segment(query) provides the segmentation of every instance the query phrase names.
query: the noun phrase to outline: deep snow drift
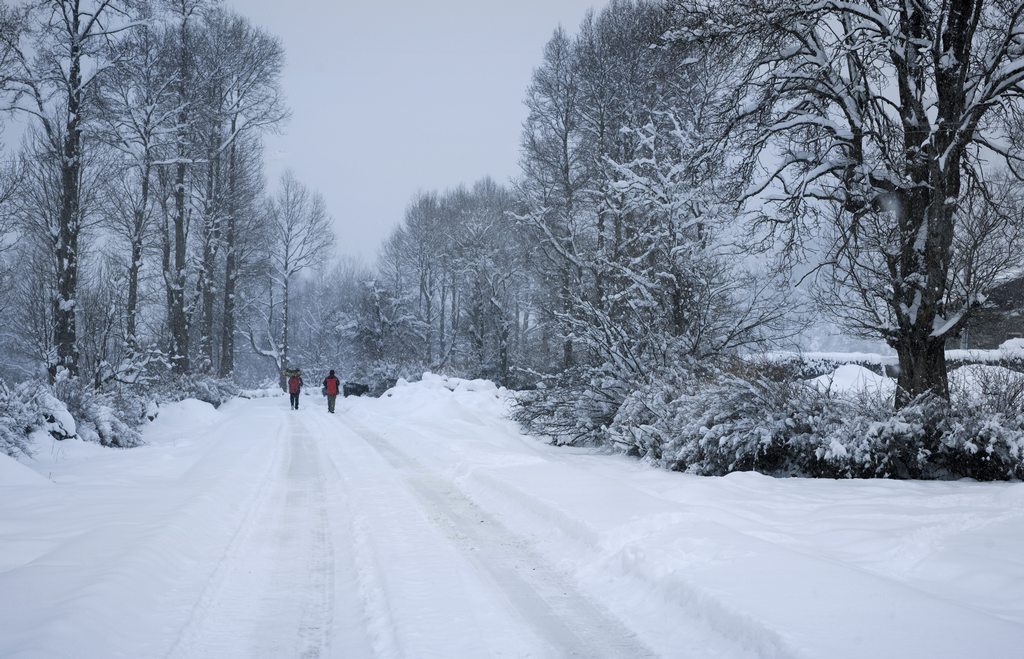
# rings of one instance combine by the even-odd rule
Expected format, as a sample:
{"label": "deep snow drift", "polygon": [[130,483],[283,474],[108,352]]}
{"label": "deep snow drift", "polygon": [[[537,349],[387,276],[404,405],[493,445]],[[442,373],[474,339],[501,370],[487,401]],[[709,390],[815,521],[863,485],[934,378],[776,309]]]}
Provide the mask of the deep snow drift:
{"label": "deep snow drift", "polygon": [[489,383],[427,376],[422,383],[401,384],[381,399],[345,399],[331,416],[319,396],[303,397],[303,410],[289,412],[286,397],[235,401],[217,410],[191,400],[166,409],[146,433],[147,447],[120,451],[74,441],[44,443],[25,465],[0,456],[0,656],[181,657],[323,656],[430,657],[526,656],[809,657],[1016,657],[1024,637],[1024,484],[774,479],[750,473],[705,479],[660,471],[622,457],[553,447],[523,435],[503,416],[508,396]]}

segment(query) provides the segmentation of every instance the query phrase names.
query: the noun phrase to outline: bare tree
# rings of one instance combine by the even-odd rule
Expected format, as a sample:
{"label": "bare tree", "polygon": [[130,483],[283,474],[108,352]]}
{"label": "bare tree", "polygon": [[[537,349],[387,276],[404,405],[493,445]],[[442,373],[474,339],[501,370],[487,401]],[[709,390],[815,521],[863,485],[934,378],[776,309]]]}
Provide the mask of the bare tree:
{"label": "bare tree", "polygon": [[127,268],[125,322],[125,341],[133,351],[139,348],[138,326],[140,273],[144,264],[144,248],[152,236],[154,207],[153,182],[158,161],[172,136],[177,113],[174,77],[163,57],[164,38],[159,29],[145,24],[127,37],[118,47],[118,65],[111,73],[102,91],[102,139],[112,146],[120,156],[120,174],[112,186],[112,202],[115,207],[111,224],[113,231],[129,244],[129,257]]}
{"label": "bare tree", "polygon": [[748,163],[764,165],[749,196],[762,206],[761,225],[795,251],[821,225],[826,225],[824,255],[828,286],[844,288],[862,312],[856,322],[885,339],[898,352],[900,368],[898,405],[927,392],[949,397],[943,346],[957,333],[979,301],[976,292],[965,298],[955,282],[978,279],[954,273],[954,262],[968,263],[957,256],[957,235],[979,218],[964,206],[973,194],[991,198],[992,182],[984,171],[1000,161],[1012,172],[1020,172],[1021,156],[1012,131],[1020,118],[1024,76],[1024,3],[965,0],[942,2],[855,1],[800,3],[763,0],[739,5],[685,2],[679,3],[677,41],[730,47],[744,54],[749,64],[737,95],[735,133],[750,149]]}
{"label": "bare tree", "polygon": [[92,112],[97,82],[114,61],[116,43],[133,28],[126,0],[51,0],[14,8],[3,8],[0,18],[0,62],[8,73],[0,74],[0,90],[5,98],[0,110],[13,111],[32,117],[45,139],[46,148],[58,157],[60,176],[60,208],[52,241],[56,282],[53,303],[55,356],[48,369],[53,378],[61,368],[77,375],[78,361],[76,314],[79,268],[79,240],[83,225],[81,197],[82,169],[88,142],[83,139],[83,132],[94,118]]}
{"label": "bare tree", "polygon": [[[550,310],[552,315],[569,314],[575,292],[581,288],[583,264],[574,256],[574,244],[583,192],[590,184],[592,161],[586,149],[581,146],[582,133],[581,126],[579,74],[571,40],[562,29],[558,29],[546,45],[543,64],[535,72],[525,100],[530,112],[524,127],[522,142],[522,177],[520,181],[520,192],[527,200],[529,211],[526,216],[538,230],[545,256],[554,271],[551,276],[558,282],[556,308]],[[564,335],[562,349],[562,367],[566,369],[574,364],[572,336]]]}
{"label": "bare tree", "polygon": [[175,24],[175,37],[168,41],[168,56],[174,71],[175,89],[175,131],[173,155],[160,163],[173,168],[173,177],[167,181],[172,189],[173,209],[164,232],[164,276],[168,308],[167,316],[170,333],[170,359],[175,373],[187,373],[191,371],[189,328],[186,305],[188,228],[190,211],[188,202],[189,198],[190,177],[196,160],[195,135],[195,117],[203,71],[197,69],[195,24],[214,0],[166,0]]}
{"label": "bare tree", "polygon": [[223,321],[221,340],[221,360],[219,374],[223,377],[230,376],[234,368],[234,344],[236,329],[236,293],[240,270],[239,247],[239,215],[244,206],[240,201],[240,145],[246,135],[275,129],[287,119],[288,112],[283,102],[280,87],[280,78],[284,60],[283,48],[278,40],[240,17],[227,16],[226,39],[231,46],[233,55],[231,84],[226,86],[223,102],[223,110],[226,120],[226,135],[221,144],[227,148],[227,186],[225,210],[224,247],[225,251]]}
{"label": "bare tree", "polygon": [[272,267],[271,275],[274,286],[281,290],[281,325],[280,336],[277,343],[281,366],[290,367],[289,351],[291,285],[294,278],[304,270],[322,265],[334,244],[334,234],[323,197],[301,184],[289,170],[281,176],[277,193],[268,201],[267,216],[270,232],[269,261]]}

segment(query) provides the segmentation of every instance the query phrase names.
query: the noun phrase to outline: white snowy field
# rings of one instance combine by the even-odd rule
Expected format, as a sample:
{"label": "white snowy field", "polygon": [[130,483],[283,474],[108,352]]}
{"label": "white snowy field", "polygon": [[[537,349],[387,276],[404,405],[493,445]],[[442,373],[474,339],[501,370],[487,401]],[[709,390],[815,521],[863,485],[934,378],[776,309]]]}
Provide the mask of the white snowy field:
{"label": "white snowy field", "polygon": [[235,401],[217,411],[194,400],[169,407],[146,432],[148,446],[120,452],[72,441],[41,445],[36,459],[23,465],[0,455],[0,657],[807,657],[1024,657],[1024,483],[779,480],[752,474],[703,479],[656,470],[626,458],[550,446],[523,435],[503,416],[505,397],[490,384],[428,377],[423,383],[399,386],[383,399],[343,399],[332,417],[319,396],[303,397],[303,410],[290,412],[286,397]]}

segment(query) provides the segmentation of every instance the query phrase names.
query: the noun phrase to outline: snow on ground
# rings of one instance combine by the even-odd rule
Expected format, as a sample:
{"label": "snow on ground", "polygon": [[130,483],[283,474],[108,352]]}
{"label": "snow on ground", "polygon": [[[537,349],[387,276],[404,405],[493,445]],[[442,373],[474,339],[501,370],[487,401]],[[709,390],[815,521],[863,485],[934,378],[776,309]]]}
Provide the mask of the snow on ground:
{"label": "snow on ground", "polygon": [[9,457],[0,453],[0,486],[28,486],[37,485],[45,482],[45,479],[37,472]]}
{"label": "snow on ground", "polygon": [[[784,360],[798,357],[808,362],[822,361],[876,364],[883,366],[893,366],[898,364],[898,357],[894,352],[880,353],[871,352],[815,351],[800,352],[784,351],[772,351],[758,355],[768,360]],[[1024,359],[1024,339],[1014,338],[1004,342],[996,349],[949,349],[945,351],[947,360],[955,362],[994,362]]]}
{"label": "snow on ground", "polygon": [[774,479],[749,473],[705,479],[656,470],[623,457],[550,446],[523,435],[503,416],[508,395],[489,383],[427,376],[421,383],[402,383],[381,399],[343,399],[332,416],[319,396],[304,396],[302,411],[289,412],[286,397],[234,401],[216,410],[191,401],[164,411],[146,433],[149,446],[123,451],[60,442],[40,447],[28,466],[48,479],[27,476],[22,465],[0,462],[0,657],[225,657],[332,656],[359,657],[1017,657],[1024,635],[1024,484]]}
{"label": "snow on ground", "polygon": [[896,389],[896,383],[894,379],[880,375],[862,366],[855,364],[842,364],[833,373],[819,376],[808,381],[813,387],[823,391],[827,391],[842,395],[847,394],[857,395],[863,393],[882,396],[888,398],[894,396]]}
{"label": "snow on ground", "polygon": [[1001,366],[989,364],[969,364],[951,370],[948,375],[951,396],[954,402],[963,402],[976,405],[984,401],[1015,396],[1019,398],[1024,394],[1024,373]]}

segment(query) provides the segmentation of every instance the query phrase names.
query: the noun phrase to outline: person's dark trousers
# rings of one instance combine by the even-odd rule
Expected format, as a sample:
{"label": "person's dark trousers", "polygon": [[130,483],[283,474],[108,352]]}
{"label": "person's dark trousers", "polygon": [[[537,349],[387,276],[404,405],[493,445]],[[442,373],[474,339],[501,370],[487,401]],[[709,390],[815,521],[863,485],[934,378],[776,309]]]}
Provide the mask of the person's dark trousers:
{"label": "person's dark trousers", "polygon": [[330,414],[335,412],[335,404],[337,395],[327,395],[328,410]]}
{"label": "person's dark trousers", "polygon": [[299,393],[294,393],[290,395],[290,400],[292,409],[299,409]]}

